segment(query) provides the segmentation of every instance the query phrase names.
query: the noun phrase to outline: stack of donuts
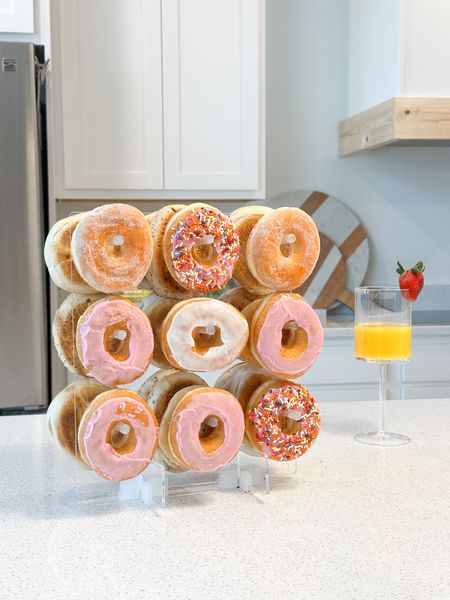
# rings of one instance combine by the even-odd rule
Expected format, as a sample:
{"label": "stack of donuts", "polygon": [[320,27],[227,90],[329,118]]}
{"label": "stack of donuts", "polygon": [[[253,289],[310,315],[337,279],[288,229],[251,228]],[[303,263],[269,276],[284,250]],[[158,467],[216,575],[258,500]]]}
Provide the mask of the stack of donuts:
{"label": "stack of donuts", "polygon": [[[84,468],[92,469],[103,478],[119,481],[135,477],[154,460],[168,471],[214,471],[231,462],[241,448],[277,461],[290,461],[303,455],[319,434],[320,413],[308,389],[293,380],[303,375],[317,359],[323,343],[323,330],[315,311],[297,294],[291,293],[309,277],[319,257],[320,241],[313,219],[297,207],[273,209],[251,205],[227,215],[207,204],[170,205],[146,216],[130,205],[110,204],[58,221],[49,232],[45,246],[45,259],[52,281],[69,294],[57,310],[52,329],[55,346],[63,363],[77,378],[54,398],[48,410],[48,427],[54,443]],[[131,302],[123,293],[138,287],[149,292],[140,303]],[[212,388],[197,373],[225,369]],[[233,279],[240,285],[211,298]],[[160,369],[142,379],[151,364]]]}

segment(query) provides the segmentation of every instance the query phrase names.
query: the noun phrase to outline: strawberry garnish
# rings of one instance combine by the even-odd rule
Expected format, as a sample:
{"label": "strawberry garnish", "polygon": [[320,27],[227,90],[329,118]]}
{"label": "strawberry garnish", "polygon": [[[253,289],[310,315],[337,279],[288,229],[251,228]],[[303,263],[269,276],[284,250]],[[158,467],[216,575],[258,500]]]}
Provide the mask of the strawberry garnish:
{"label": "strawberry garnish", "polygon": [[418,261],[414,267],[405,270],[403,266],[397,261],[398,268],[395,270],[399,275],[399,287],[401,288],[403,297],[412,302],[416,300],[422,289],[424,284],[424,275],[425,267],[422,261]]}

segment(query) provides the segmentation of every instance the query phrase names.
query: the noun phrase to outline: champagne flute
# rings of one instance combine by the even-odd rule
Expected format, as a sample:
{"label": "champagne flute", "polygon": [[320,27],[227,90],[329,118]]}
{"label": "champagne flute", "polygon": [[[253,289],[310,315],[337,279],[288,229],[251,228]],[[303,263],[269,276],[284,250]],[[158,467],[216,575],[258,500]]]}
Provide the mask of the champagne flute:
{"label": "champagne flute", "polygon": [[405,298],[400,287],[384,287],[368,286],[355,288],[355,354],[357,359],[379,365],[379,419],[377,432],[363,433],[356,435],[355,439],[361,443],[379,446],[396,446],[408,443],[410,439],[403,435],[385,431],[385,410],[387,365],[392,364],[403,363],[409,360],[411,356],[412,335],[411,316],[411,302]]}

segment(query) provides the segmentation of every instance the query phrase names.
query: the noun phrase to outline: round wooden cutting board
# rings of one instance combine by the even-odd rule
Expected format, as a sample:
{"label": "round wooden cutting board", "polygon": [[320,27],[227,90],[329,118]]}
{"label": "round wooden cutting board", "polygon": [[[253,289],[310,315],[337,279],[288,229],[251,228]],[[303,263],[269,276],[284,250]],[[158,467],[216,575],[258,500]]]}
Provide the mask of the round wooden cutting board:
{"label": "round wooden cutting board", "polygon": [[[341,301],[352,309],[354,305],[354,288],[362,284],[369,264],[369,246],[366,231],[354,213],[341,201],[324,193],[315,191],[310,194],[299,207],[313,218],[323,238],[327,255],[319,269],[313,273],[306,283],[306,287],[311,287],[310,295],[315,294],[316,302],[320,299],[320,307],[312,303],[317,308],[333,308]],[[335,290],[339,290],[342,266],[339,267],[338,252],[343,260],[345,269],[344,283],[339,294],[332,298]],[[317,287],[322,281],[324,288],[322,295]],[[329,271],[335,263],[336,273]],[[325,276],[327,272],[332,278],[328,281]],[[333,244],[334,248],[329,248],[329,241]],[[314,277],[318,277],[317,281],[313,282]],[[325,306],[327,301],[331,301],[329,305]],[[334,278],[338,280],[333,284]],[[328,270],[324,270],[326,265]]]}
{"label": "round wooden cutting board", "polygon": [[337,246],[326,236],[320,232],[321,248],[319,258],[315,268],[308,279],[296,292],[303,296],[306,301],[314,308],[319,309],[325,309],[331,306],[335,301],[339,301],[347,305],[349,308],[354,309],[354,294],[345,288],[346,282],[346,264],[341,252]]}

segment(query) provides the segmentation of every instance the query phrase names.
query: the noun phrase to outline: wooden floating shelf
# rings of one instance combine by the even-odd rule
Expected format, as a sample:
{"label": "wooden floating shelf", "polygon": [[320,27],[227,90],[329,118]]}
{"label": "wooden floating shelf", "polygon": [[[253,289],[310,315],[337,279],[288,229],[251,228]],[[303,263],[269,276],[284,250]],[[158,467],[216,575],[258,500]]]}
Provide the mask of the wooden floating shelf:
{"label": "wooden floating shelf", "polygon": [[395,143],[410,143],[437,142],[441,144],[446,141],[450,143],[450,97],[433,98],[425,97],[395,97],[358,114],[341,121],[339,127],[339,156],[347,156],[365,150],[372,149]]}

